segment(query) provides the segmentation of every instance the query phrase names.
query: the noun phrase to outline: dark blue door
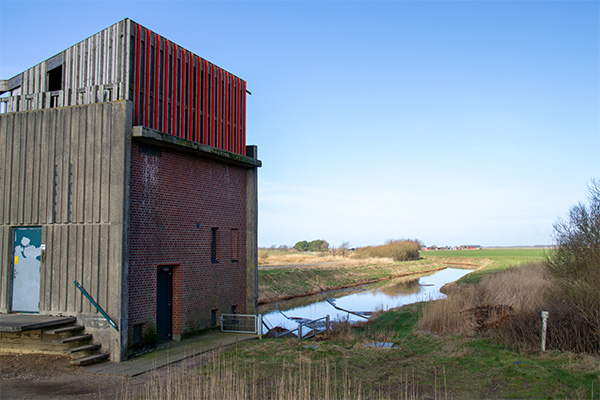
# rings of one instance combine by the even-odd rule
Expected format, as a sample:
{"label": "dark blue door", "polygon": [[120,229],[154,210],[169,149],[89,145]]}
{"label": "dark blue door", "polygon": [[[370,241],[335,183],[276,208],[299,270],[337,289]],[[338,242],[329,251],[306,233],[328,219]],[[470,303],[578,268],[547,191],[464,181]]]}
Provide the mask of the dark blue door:
{"label": "dark blue door", "polygon": [[159,341],[171,340],[172,330],[172,267],[159,267],[157,275],[157,300],[156,323],[157,336]]}

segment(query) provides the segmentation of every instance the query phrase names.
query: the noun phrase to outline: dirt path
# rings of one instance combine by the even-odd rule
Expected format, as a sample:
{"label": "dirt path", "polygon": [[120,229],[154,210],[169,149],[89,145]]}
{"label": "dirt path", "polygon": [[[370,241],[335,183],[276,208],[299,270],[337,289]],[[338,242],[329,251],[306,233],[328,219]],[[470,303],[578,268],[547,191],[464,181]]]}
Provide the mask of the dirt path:
{"label": "dirt path", "polygon": [[119,376],[99,374],[88,372],[82,367],[70,365],[68,357],[58,355],[8,354],[0,354],[0,396],[1,400],[18,399],[122,399],[134,397],[144,393],[149,383],[161,374],[162,369],[167,369],[172,373],[186,373],[198,365],[205,362],[206,357],[198,356],[193,359],[188,359],[132,378]]}

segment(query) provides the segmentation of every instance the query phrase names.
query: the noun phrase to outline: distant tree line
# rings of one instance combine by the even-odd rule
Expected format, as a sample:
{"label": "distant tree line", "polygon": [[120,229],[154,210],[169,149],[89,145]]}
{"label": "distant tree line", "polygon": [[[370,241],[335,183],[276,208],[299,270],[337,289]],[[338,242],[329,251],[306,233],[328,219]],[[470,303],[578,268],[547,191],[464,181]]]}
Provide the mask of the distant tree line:
{"label": "distant tree line", "polygon": [[318,239],[318,240],[309,241],[303,240],[298,242],[294,245],[294,249],[301,252],[308,251],[323,252],[329,250],[329,244],[327,241]]}

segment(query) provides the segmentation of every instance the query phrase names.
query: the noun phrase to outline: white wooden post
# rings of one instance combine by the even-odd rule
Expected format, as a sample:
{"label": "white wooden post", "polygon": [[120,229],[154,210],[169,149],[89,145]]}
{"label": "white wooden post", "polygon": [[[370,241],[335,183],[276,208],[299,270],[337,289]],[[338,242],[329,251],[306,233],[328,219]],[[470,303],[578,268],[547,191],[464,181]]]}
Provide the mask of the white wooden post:
{"label": "white wooden post", "polygon": [[257,328],[259,340],[262,338],[262,314],[258,314],[257,322],[258,326],[258,330]]}
{"label": "white wooden post", "polygon": [[546,310],[541,312],[542,322],[541,343],[541,347],[543,353],[545,351],[546,343],[547,320],[549,314]]}

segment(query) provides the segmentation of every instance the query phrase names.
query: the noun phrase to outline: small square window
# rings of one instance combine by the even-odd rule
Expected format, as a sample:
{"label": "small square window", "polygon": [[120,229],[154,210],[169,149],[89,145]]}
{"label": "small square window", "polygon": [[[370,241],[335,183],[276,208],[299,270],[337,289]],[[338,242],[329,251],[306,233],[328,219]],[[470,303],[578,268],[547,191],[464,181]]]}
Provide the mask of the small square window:
{"label": "small square window", "polygon": [[142,343],[143,339],[143,328],[144,324],[136,324],[134,325],[133,334],[133,344],[136,345]]}

